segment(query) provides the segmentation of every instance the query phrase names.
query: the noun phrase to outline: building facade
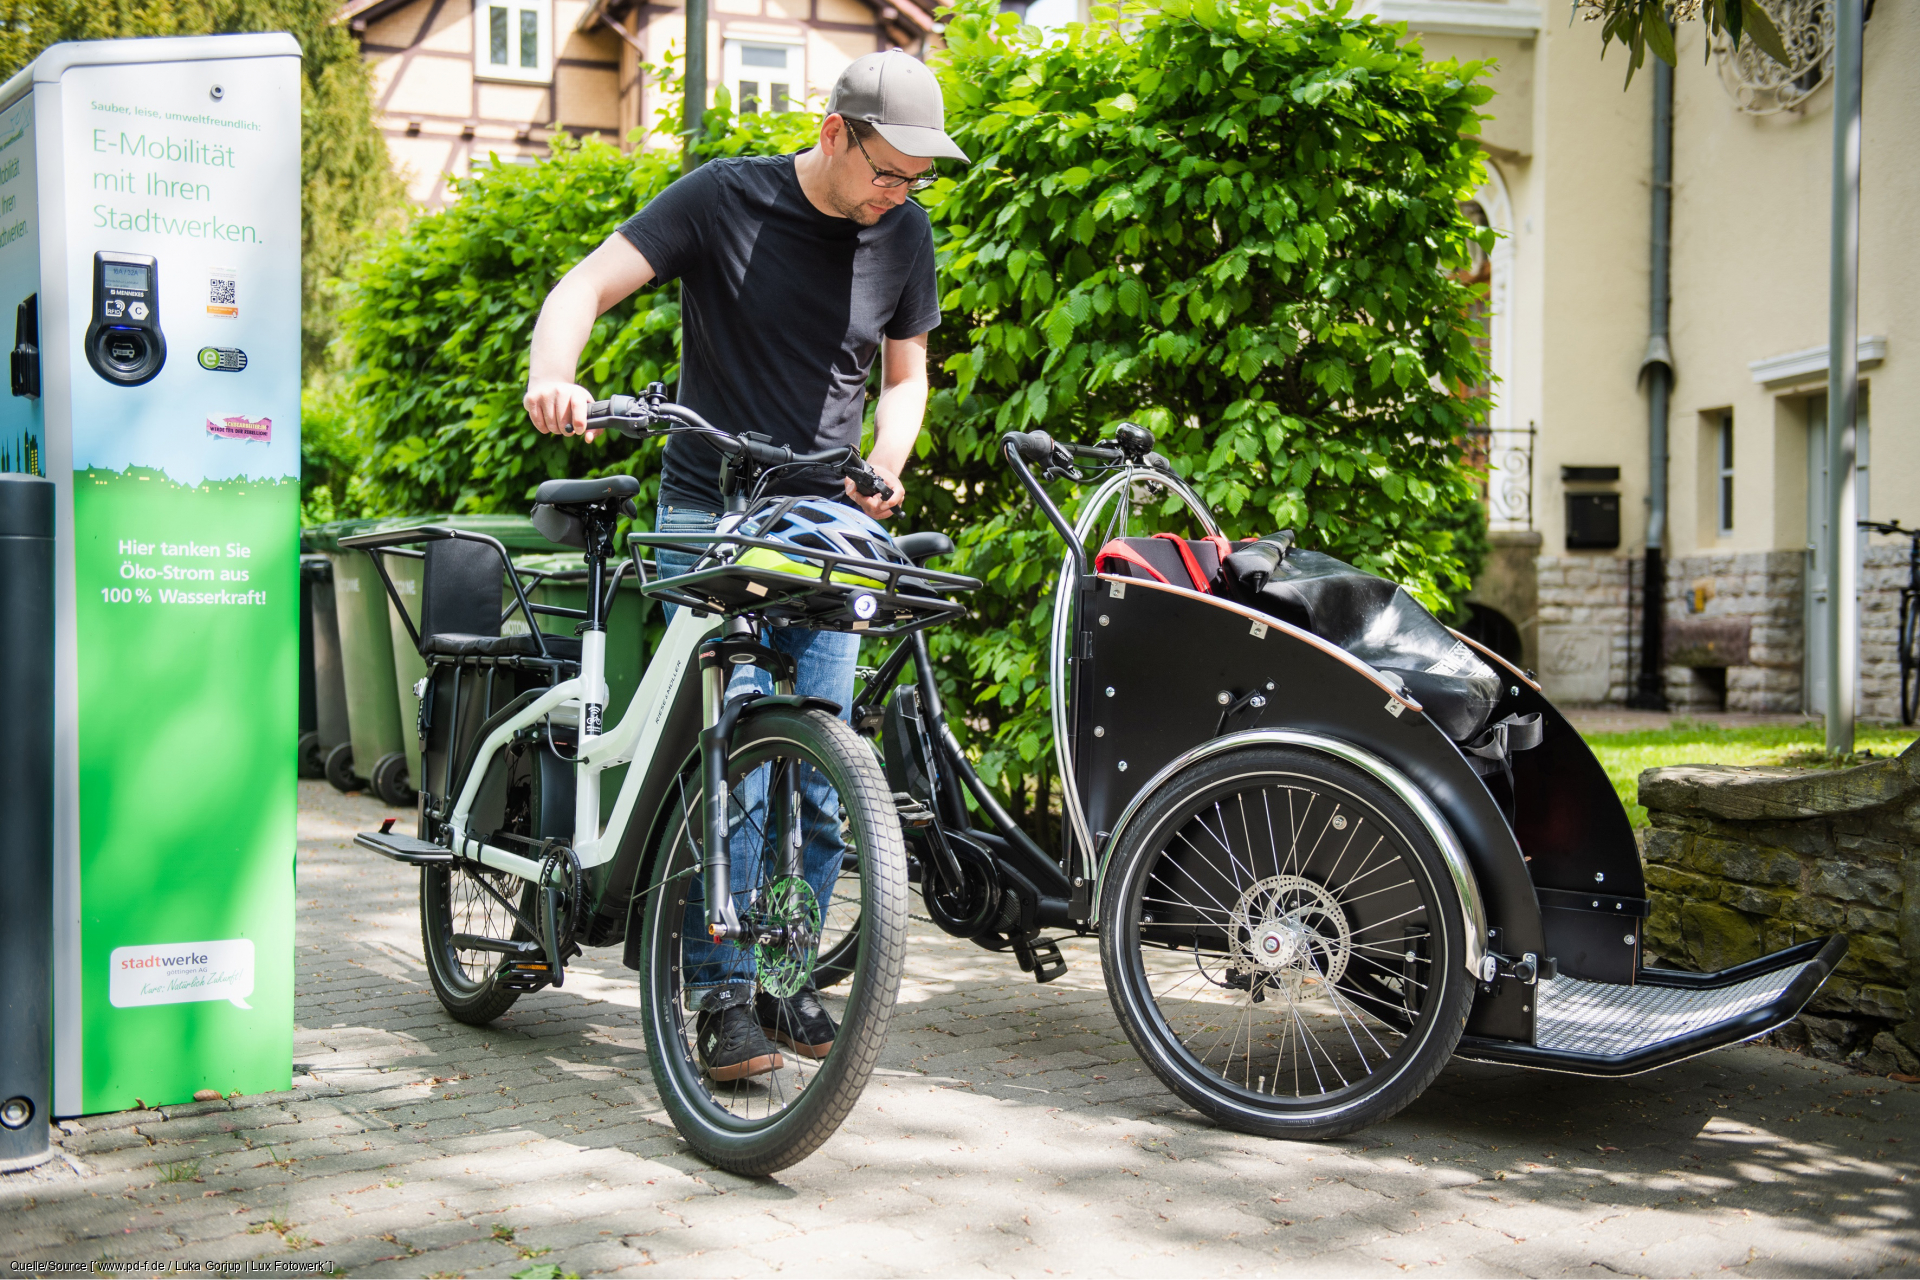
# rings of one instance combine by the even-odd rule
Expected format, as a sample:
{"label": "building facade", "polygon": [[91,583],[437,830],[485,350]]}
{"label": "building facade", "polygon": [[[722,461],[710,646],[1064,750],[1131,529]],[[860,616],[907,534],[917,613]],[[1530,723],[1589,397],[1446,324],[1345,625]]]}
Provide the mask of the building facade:
{"label": "building facade", "polygon": [[[1573,702],[1623,702],[1639,669],[1650,472],[1648,395],[1643,372],[1650,332],[1653,71],[1645,67],[1623,92],[1625,53],[1616,45],[1602,60],[1598,27],[1572,14],[1573,1],[1373,0],[1374,12],[1407,23],[1430,56],[1498,60],[1482,135],[1490,176],[1475,209],[1502,235],[1488,265],[1491,358],[1497,378],[1487,448],[1494,556],[1473,597],[1505,627],[1553,696]],[[1831,6],[1818,0],[1762,0],[1802,59],[1784,73],[1763,57],[1711,48],[1701,22],[1682,23],[1673,91],[1670,346],[1674,373],[1669,413],[1665,690],[1676,707],[1771,712],[1822,710],[1825,564],[1831,548],[1823,507],[1832,133]],[[1920,333],[1920,98],[1911,69],[1920,57],[1920,17],[1912,6],[1879,4],[1865,31],[1860,307],[1860,516],[1920,525],[1920,360],[1911,347]],[[1863,536],[1860,715],[1893,719],[1899,706],[1893,630],[1908,557],[1905,542]]]}
{"label": "building facade", "polygon": [[[436,208],[448,199],[448,182],[488,163],[529,163],[546,155],[555,134],[598,135],[623,147],[673,144],[650,134],[669,104],[655,72],[682,52],[685,36],[684,7],[641,0],[353,0],[342,12],[372,68],[379,124],[415,203]],[[897,47],[924,54],[934,20],[912,0],[710,0],[707,60],[713,86],[725,85],[737,107],[773,111],[819,109],[844,66],[863,53]]]}

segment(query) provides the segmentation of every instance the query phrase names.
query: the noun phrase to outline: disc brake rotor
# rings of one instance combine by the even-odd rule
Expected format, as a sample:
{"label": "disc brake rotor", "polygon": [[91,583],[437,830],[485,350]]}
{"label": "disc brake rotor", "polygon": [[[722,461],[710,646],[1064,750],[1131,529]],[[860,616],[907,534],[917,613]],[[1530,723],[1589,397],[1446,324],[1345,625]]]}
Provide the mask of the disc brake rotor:
{"label": "disc brake rotor", "polygon": [[1324,887],[1301,876],[1285,875],[1265,878],[1247,887],[1232,908],[1233,969],[1245,975],[1254,986],[1278,987],[1295,999],[1316,983],[1335,984],[1344,976],[1352,950],[1351,928],[1337,899]]}
{"label": "disc brake rotor", "polygon": [[769,884],[752,922],[757,933],[768,940],[755,942],[753,951],[759,984],[769,995],[784,999],[806,987],[813,974],[821,933],[821,914],[815,893],[805,880],[795,877],[780,877]]}

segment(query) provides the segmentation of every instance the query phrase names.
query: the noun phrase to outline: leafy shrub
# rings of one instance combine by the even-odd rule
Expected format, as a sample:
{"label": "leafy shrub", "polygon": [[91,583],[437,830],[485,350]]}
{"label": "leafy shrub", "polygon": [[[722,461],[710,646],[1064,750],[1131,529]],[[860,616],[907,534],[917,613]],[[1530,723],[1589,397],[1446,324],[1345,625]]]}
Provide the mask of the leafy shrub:
{"label": "leafy shrub", "polygon": [[986,766],[1020,774],[1046,749],[1043,643],[1058,547],[1012,492],[996,449],[1002,431],[1040,428],[1069,439],[1090,439],[1122,418],[1142,422],[1236,537],[1292,526],[1308,545],[1402,582],[1435,608],[1470,584],[1453,531],[1479,518],[1458,442],[1486,405],[1468,393],[1486,377],[1469,314],[1473,294],[1455,279],[1480,231],[1459,214],[1459,204],[1480,182],[1477,150],[1462,137],[1491,91],[1473,82],[1479,66],[1425,62],[1398,29],[1323,8],[1299,13],[1258,0],[1174,0],[1045,40],[984,0],[965,0],[949,13],[942,69],[957,139],[975,162],[931,192],[927,204],[941,233],[947,316],[932,345],[951,382],[935,395],[921,457],[940,487],[921,486],[920,522],[944,524],[967,549],[966,564],[994,583],[974,625],[935,641],[946,670],[962,667],[991,738]]}

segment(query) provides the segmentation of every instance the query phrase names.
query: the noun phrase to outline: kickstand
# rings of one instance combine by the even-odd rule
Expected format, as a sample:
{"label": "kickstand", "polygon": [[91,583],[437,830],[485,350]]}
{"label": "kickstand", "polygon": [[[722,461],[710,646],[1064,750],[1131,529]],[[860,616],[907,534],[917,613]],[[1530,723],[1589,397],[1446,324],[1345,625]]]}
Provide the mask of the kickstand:
{"label": "kickstand", "polygon": [[1026,938],[1014,937],[1012,947],[1022,970],[1033,974],[1037,983],[1044,983],[1052,981],[1067,971],[1067,965],[1054,940],[1037,933]]}

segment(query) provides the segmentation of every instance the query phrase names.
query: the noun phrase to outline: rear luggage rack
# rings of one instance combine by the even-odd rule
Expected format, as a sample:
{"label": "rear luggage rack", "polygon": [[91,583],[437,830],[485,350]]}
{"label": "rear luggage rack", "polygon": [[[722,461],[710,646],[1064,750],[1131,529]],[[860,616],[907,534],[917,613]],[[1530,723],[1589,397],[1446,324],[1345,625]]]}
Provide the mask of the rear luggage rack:
{"label": "rear luggage rack", "polygon": [[1806,943],[1712,975],[1653,969],[1641,970],[1637,985],[1616,984],[1561,977],[1539,982],[1536,1042],[1532,1045],[1468,1036],[1459,1041],[1458,1057],[1596,1076],[1630,1076],[1764,1034],[1796,1016],[1847,952],[1846,938],[1834,937]]}
{"label": "rear luggage rack", "polygon": [[450,851],[442,846],[402,834],[386,832],[362,832],[355,837],[355,844],[400,862],[421,866],[450,864],[453,857]]}

